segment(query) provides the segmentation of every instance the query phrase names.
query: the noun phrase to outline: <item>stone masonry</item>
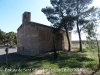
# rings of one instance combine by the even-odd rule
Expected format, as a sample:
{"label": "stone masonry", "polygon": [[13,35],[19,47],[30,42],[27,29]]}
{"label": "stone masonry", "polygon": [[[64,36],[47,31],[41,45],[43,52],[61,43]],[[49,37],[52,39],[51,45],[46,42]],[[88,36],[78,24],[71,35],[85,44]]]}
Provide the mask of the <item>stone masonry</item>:
{"label": "stone masonry", "polygon": [[[56,39],[55,41],[55,45],[57,50],[67,50],[68,46],[67,45],[67,41],[66,32],[63,30],[62,29],[59,33],[55,34],[53,32],[53,27],[48,26],[41,24],[33,22],[31,22],[31,13],[29,12],[24,12],[23,14],[23,18],[21,26],[17,29],[18,41],[18,48],[17,52],[18,54],[27,55],[33,56],[38,54],[46,52],[51,51],[54,49],[53,46],[53,41],[54,37]],[[71,41],[71,34],[69,31],[69,35]]]}

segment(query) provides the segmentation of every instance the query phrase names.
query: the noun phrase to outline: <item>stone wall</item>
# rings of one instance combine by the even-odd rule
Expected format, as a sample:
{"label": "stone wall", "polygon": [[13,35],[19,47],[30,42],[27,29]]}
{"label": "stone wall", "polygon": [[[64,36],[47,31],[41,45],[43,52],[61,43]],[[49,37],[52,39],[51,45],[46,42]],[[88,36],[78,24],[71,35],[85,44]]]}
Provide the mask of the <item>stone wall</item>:
{"label": "stone wall", "polygon": [[[68,50],[68,41],[66,36],[66,32],[63,32],[63,36],[64,40],[63,39],[64,43],[64,49],[67,50]],[[71,32],[67,33],[69,34],[70,44],[71,42]]]}
{"label": "stone wall", "polygon": [[[28,16],[25,16],[25,18],[23,13],[23,19],[24,18],[22,22],[23,22],[21,26],[19,27],[17,31],[18,39],[18,54],[27,55],[33,56],[37,54],[46,52],[51,51],[53,50],[53,46],[54,42],[53,44],[53,39],[56,39],[55,42],[56,49],[59,50],[66,49],[66,51],[68,47],[67,44],[67,40],[65,31],[61,30],[59,34],[54,34],[53,32],[53,28],[45,25],[33,22],[30,22],[29,18],[28,14],[30,15],[29,11],[27,14],[27,12],[24,14]],[[70,39],[71,37],[71,33],[69,33]]]}
{"label": "stone wall", "polygon": [[38,31],[36,27],[38,26],[34,25],[31,27],[31,26],[29,23],[28,25],[22,24],[22,26],[19,30],[18,28],[18,52],[19,54],[28,55],[35,55],[39,53],[38,49],[39,51],[39,38]]}

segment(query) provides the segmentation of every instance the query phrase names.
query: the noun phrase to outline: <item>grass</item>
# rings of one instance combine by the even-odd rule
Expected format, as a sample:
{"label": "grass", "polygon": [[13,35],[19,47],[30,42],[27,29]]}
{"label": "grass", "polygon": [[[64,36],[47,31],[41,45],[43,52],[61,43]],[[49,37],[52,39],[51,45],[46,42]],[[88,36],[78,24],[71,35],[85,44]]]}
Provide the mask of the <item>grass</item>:
{"label": "grass", "polygon": [[[27,57],[25,59],[22,59],[22,60],[11,61],[8,63],[9,69],[7,71],[5,71],[5,68],[6,66],[5,66],[5,62],[0,63],[0,67],[1,69],[0,69],[0,75],[30,75],[32,73],[32,75],[36,75],[34,74],[36,70],[46,70],[46,71],[49,71],[50,75],[64,75],[65,74],[65,75],[72,75],[72,72],[76,71],[76,70],[79,70],[80,68],[89,69],[90,71],[93,71],[93,73],[91,72],[91,75],[93,75],[93,73],[95,73],[95,72],[97,73],[100,73],[99,71],[98,72],[96,72],[97,71],[98,57],[97,57],[97,52],[95,51],[95,52],[94,51],[88,51],[88,50],[86,50],[86,48],[84,48],[83,50],[86,50],[86,51],[84,51],[83,53],[82,52],[61,52],[59,53],[59,56],[58,58],[57,61],[54,59],[54,56],[53,53],[49,53],[47,55],[44,55],[44,56],[30,56],[30,57]],[[96,74],[96,75],[99,75],[99,74]],[[16,69],[14,70],[14,69]],[[11,71],[10,71],[11,70]]]}
{"label": "grass", "polygon": [[[83,52],[91,52],[89,53],[93,52],[97,52],[97,49],[96,48],[92,49],[88,48],[89,47],[85,44],[82,44],[82,48]],[[72,50],[77,51],[79,50],[79,44],[72,44]]]}

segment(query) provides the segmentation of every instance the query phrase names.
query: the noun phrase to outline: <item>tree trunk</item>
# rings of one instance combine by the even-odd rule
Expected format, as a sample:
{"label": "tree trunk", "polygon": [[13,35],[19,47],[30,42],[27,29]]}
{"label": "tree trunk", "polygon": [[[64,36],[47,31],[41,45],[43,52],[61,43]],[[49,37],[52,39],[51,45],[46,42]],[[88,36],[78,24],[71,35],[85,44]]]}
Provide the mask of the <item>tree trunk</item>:
{"label": "tree trunk", "polygon": [[98,50],[98,63],[99,63],[97,67],[98,67],[99,70],[100,68],[100,55],[99,51],[100,53],[99,48],[99,43],[96,37],[97,48]]}
{"label": "tree trunk", "polygon": [[53,42],[54,54],[54,58],[57,60],[58,57],[56,48],[55,47],[55,39],[53,37]]}
{"label": "tree trunk", "polygon": [[65,27],[64,27],[66,31],[66,34],[68,42],[68,51],[71,51],[71,46],[69,37],[68,33],[68,29]]}
{"label": "tree trunk", "polygon": [[[79,21],[79,16],[77,16],[77,30],[79,37],[79,41],[80,47],[79,51],[81,52],[82,51],[82,47],[81,34],[80,33],[78,21]],[[77,15],[79,15],[79,10],[78,5],[79,7],[79,1],[77,0]]]}
{"label": "tree trunk", "polygon": [[6,54],[6,68],[8,68],[8,59],[7,61],[8,57],[8,54]]}
{"label": "tree trunk", "polygon": [[82,44],[80,31],[78,25],[78,18],[77,21],[77,30],[79,37],[79,42],[80,46],[79,51],[82,52]]}
{"label": "tree trunk", "polygon": [[6,55],[6,67],[8,70],[8,48],[5,49]]}

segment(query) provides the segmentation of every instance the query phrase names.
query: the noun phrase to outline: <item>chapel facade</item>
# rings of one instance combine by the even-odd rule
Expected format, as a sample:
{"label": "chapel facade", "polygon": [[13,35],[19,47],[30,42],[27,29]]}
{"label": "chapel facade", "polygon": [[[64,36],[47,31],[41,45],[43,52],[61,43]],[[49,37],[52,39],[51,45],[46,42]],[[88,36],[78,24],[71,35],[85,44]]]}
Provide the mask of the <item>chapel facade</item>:
{"label": "chapel facade", "polygon": [[[68,50],[68,42],[67,44],[68,40],[67,42],[66,32],[64,30],[60,30],[60,32],[56,34],[53,33],[53,29],[55,28],[45,25],[34,22],[31,22],[31,13],[29,12],[24,12],[22,16],[23,18],[22,17],[22,22],[21,26],[17,29],[18,42],[17,44],[18,48],[17,53],[23,55],[28,55],[32,56],[42,53],[54,50],[54,45],[55,43],[55,48],[58,50]],[[71,40],[71,32],[69,32],[70,42]]]}

